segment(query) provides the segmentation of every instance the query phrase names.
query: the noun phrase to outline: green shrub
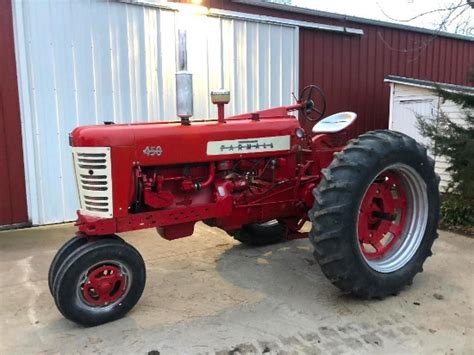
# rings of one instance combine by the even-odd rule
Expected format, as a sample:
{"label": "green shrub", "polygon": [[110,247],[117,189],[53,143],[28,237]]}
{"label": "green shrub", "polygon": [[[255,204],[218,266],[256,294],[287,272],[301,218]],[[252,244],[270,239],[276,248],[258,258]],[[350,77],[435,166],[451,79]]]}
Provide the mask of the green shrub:
{"label": "green shrub", "polygon": [[441,223],[443,226],[450,227],[457,226],[455,227],[464,226],[468,227],[470,226],[474,226],[474,203],[468,203],[458,196],[453,194],[445,194],[442,196],[441,215]]}
{"label": "green shrub", "polygon": [[429,146],[436,156],[444,156],[448,164],[447,170],[450,174],[451,180],[446,190],[442,200],[441,214],[442,224],[447,227],[464,226],[470,227],[474,226],[474,95],[467,93],[453,93],[438,88],[437,92],[443,100],[453,100],[463,108],[462,122],[452,119],[442,111],[435,120],[426,119],[418,116],[418,127],[422,135],[429,138],[431,142]]}

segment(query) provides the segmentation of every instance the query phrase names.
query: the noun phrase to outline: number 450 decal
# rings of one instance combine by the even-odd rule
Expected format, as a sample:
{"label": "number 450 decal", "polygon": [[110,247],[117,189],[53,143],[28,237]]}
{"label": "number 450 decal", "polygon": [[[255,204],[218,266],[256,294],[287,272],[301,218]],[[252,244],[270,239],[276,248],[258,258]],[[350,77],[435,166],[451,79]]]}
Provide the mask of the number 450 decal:
{"label": "number 450 decal", "polygon": [[163,152],[161,146],[148,146],[143,150],[143,154],[144,154],[150,157],[151,156],[161,156]]}

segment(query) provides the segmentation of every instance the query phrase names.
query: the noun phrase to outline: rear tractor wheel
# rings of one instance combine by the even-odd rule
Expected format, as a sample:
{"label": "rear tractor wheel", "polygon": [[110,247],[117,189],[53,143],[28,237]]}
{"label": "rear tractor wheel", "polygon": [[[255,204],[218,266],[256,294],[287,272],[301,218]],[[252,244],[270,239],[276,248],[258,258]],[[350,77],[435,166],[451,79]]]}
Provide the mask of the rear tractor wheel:
{"label": "rear tractor wheel", "polygon": [[144,262],[138,251],[129,244],[121,240],[104,238],[88,242],[78,248],[70,254],[60,267],[54,280],[53,294],[57,307],[66,318],[84,326],[94,326],[122,318],[139,301],[145,285],[146,275]]}
{"label": "rear tractor wheel", "polygon": [[439,197],[438,188],[439,180],[434,171],[434,161],[428,157],[425,149],[408,136],[387,130],[381,130],[364,134],[349,143],[343,151],[337,154],[328,168],[322,171],[323,177],[315,192],[315,204],[309,215],[313,225],[310,234],[310,239],[314,246],[314,254],[325,275],[340,289],[365,299],[380,298],[397,293],[405,286],[411,283],[415,275],[422,270],[423,263],[431,254],[431,247],[436,237],[439,217]]}

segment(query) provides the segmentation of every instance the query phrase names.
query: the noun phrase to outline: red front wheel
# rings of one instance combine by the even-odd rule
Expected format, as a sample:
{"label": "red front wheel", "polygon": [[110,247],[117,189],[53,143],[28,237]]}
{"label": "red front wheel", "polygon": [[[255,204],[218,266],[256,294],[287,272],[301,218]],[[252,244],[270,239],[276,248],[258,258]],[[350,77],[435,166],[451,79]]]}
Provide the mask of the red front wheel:
{"label": "red front wheel", "polygon": [[[48,285],[51,293],[54,298],[53,287],[54,281],[57,275],[60,268],[68,257],[76,250],[80,247],[89,242],[88,238],[80,236],[75,236],[69,240],[58,250],[53,259],[50,265],[48,273]],[[123,239],[122,239],[116,235],[107,235],[105,236],[97,237],[93,240],[104,239],[115,240],[118,242],[123,242]]]}
{"label": "red front wheel", "polygon": [[411,283],[416,273],[422,271],[422,266],[426,258],[431,255],[431,246],[436,237],[439,212],[438,179],[434,171],[434,161],[426,155],[426,150],[409,137],[397,132],[383,130],[367,133],[352,141],[335,158],[328,168],[323,171],[323,178],[315,193],[315,204],[309,215],[313,225],[310,237],[315,249],[314,254],[326,276],[337,286],[343,290],[364,298],[382,297],[396,293],[406,285]]}
{"label": "red front wheel", "polygon": [[133,308],[140,298],[145,285],[146,275],[144,262],[138,251],[129,244],[122,240],[114,239],[101,239],[87,243],[73,251],[60,267],[54,281],[53,288],[53,294],[57,307],[65,317],[79,324],[86,326],[93,326],[112,321],[122,317]]}
{"label": "red front wheel", "polygon": [[111,305],[121,301],[128,293],[131,281],[130,276],[131,273],[127,266],[117,261],[109,261],[105,262],[101,262],[89,268],[82,276],[78,283],[77,287],[81,300],[86,304],[93,307],[103,307]]}

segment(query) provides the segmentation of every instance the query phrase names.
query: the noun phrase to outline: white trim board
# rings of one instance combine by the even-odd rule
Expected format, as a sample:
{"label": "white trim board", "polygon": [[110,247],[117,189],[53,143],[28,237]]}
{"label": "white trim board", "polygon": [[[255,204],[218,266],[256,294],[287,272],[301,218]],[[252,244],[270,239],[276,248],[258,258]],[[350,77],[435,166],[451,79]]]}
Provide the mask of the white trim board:
{"label": "white trim board", "polygon": [[241,12],[217,9],[215,8],[208,9],[202,6],[198,6],[189,4],[177,3],[165,3],[158,0],[115,0],[117,1],[137,5],[152,7],[156,7],[161,9],[173,11],[179,11],[185,9],[195,9],[197,13],[208,16],[228,18],[262,23],[275,24],[293,27],[300,27],[326,31],[335,32],[352,35],[364,35],[364,29],[342,26],[337,26],[320,23],[288,19],[271,16],[259,15]]}

